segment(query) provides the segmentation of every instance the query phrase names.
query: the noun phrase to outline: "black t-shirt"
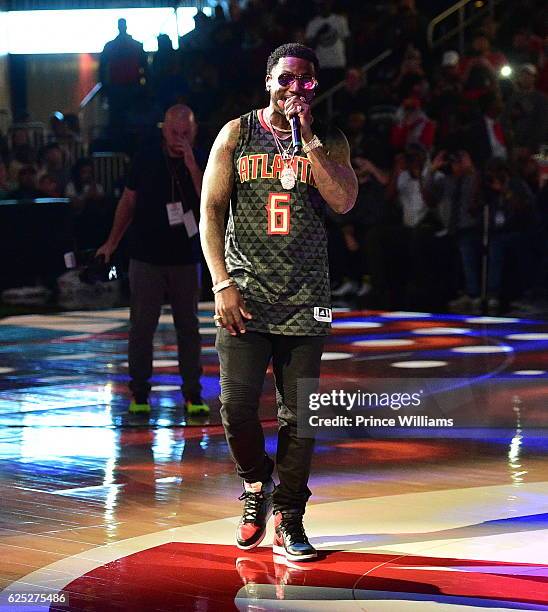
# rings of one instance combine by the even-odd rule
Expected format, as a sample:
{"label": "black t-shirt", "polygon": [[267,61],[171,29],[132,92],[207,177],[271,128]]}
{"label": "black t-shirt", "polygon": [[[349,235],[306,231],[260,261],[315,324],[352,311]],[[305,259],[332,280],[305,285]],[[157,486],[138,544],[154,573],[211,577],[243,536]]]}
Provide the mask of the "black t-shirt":
{"label": "black t-shirt", "polygon": [[137,260],[160,265],[171,265],[196,263],[200,261],[200,247],[198,235],[189,240],[184,224],[170,226],[166,207],[167,203],[181,201],[185,212],[192,209],[198,223],[199,199],[194,188],[190,174],[182,158],[168,158],[162,147],[161,141],[154,139],[138,152],[133,161],[126,184],[127,188],[136,191],[136,205],[129,236],[130,256]]}

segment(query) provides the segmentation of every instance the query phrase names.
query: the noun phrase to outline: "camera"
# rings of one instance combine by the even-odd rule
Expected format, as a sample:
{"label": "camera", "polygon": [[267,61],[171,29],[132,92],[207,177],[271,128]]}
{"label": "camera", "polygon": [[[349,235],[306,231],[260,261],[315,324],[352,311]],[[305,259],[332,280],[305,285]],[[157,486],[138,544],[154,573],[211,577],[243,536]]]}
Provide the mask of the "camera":
{"label": "camera", "polygon": [[95,249],[87,249],[87,250],[65,253],[64,258],[67,269],[73,269],[78,268],[79,272],[78,276],[81,282],[88,284],[94,284],[100,282],[107,282],[117,280],[119,276],[117,267],[110,262],[106,263],[102,255],[97,257],[95,254]]}

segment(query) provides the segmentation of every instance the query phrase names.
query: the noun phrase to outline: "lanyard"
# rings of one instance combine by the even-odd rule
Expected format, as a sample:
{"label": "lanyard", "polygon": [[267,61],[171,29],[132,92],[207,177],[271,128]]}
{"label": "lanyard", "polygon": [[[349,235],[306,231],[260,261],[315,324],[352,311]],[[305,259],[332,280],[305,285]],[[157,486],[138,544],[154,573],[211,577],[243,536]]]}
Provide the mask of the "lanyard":
{"label": "lanyard", "polygon": [[177,171],[178,169],[176,165],[174,169],[172,163],[172,162],[166,153],[165,149],[163,149],[164,158],[170,175],[171,183],[171,201],[174,202],[175,200],[175,196],[176,186],[184,211],[185,209],[183,204],[185,200],[185,196]]}

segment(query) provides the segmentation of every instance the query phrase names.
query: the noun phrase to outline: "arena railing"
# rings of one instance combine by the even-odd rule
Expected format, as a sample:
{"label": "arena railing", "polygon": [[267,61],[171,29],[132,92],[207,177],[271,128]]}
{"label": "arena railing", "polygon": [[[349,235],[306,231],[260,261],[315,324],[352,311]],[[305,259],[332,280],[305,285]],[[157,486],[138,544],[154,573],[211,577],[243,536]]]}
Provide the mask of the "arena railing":
{"label": "arena railing", "polygon": [[80,102],[78,115],[81,132],[84,140],[88,148],[90,143],[99,136],[102,129],[106,126],[107,120],[107,113],[104,104],[102,83],[98,82],[92,88],[84,97]]}
{"label": "arena railing", "polygon": [[484,2],[477,2],[477,0],[460,0],[432,19],[429,24],[427,30],[427,40],[430,49],[435,49],[458,36],[458,49],[461,54],[465,52],[465,36],[469,27],[474,26],[479,19],[487,16],[494,17],[495,11],[495,7],[505,0],[487,0]]}
{"label": "arena railing", "polygon": [[[128,168],[129,158],[125,153],[113,151],[101,151],[91,154],[94,169],[94,173],[97,183],[101,184],[107,196],[119,197],[122,182]],[[104,104],[102,83],[98,82],[87,94],[80,103],[79,118],[82,133],[85,141],[89,146],[95,138],[100,136],[107,123],[107,115]]]}
{"label": "arena railing", "polygon": [[31,122],[16,122],[12,123],[8,130],[8,139],[11,147],[13,134],[16,130],[24,130],[28,135],[30,146],[38,151],[46,142],[47,129],[45,123],[33,121]]}
{"label": "arena railing", "polygon": [[91,155],[94,171],[94,175],[96,182],[102,186],[107,196],[119,197],[121,193],[123,181],[129,166],[129,157],[125,153],[119,152],[96,152]]}
{"label": "arena railing", "polygon": [[15,122],[10,125],[7,130],[7,135],[9,147],[12,148],[13,144],[13,133],[18,130],[23,130],[27,133],[29,144],[37,154],[43,146],[50,143],[57,143],[62,149],[65,161],[68,165],[72,166],[79,158],[87,156],[88,152],[87,140],[82,140],[76,135],[59,140],[55,134],[47,130],[46,124],[39,122]]}

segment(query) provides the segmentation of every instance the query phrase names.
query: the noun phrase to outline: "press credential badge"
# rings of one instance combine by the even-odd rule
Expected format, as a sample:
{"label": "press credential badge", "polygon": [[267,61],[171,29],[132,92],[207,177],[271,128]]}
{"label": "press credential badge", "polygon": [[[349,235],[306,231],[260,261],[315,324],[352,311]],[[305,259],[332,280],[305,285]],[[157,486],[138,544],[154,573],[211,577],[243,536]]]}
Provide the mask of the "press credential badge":
{"label": "press credential badge", "polygon": [[189,210],[183,214],[183,221],[188,237],[191,238],[198,234],[198,228],[194,214],[193,210]]}
{"label": "press credential badge", "polygon": [[178,201],[179,202],[170,202],[165,205],[167,210],[169,225],[172,227],[180,225],[184,223],[184,213],[182,205],[182,202]]}

